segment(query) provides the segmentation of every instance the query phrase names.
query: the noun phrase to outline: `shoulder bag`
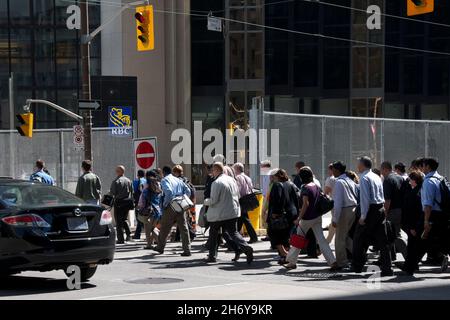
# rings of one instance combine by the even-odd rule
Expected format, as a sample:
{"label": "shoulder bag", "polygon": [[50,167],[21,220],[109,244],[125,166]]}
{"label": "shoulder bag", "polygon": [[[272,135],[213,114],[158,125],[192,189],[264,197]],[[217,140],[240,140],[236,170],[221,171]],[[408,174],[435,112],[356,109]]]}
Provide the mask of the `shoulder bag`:
{"label": "shoulder bag", "polygon": [[183,213],[188,210],[194,208],[194,205],[190,198],[185,194],[184,195],[175,197],[171,200],[170,205],[171,209],[176,213]]}

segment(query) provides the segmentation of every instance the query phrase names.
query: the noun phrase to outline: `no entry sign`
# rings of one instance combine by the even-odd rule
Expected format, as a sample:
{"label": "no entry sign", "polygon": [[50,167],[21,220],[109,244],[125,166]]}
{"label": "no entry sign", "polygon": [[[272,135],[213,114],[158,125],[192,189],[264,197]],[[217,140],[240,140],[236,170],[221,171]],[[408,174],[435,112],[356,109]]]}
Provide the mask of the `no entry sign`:
{"label": "no entry sign", "polygon": [[135,164],[136,172],[136,176],[138,170],[142,170],[146,171],[151,170],[157,168],[158,159],[157,148],[157,144],[156,137],[149,137],[145,138],[139,138],[133,140],[134,146]]}

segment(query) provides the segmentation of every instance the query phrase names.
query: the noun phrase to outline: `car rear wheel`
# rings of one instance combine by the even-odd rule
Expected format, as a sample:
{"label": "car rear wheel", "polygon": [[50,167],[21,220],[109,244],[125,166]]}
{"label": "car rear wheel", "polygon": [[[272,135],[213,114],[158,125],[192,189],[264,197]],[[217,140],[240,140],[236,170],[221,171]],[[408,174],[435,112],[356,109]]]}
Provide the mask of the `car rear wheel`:
{"label": "car rear wheel", "polygon": [[93,267],[89,267],[90,266],[86,267],[79,268],[81,269],[81,273],[80,278],[82,282],[86,282],[87,281],[92,277],[93,277],[96,272],[97,268],[97,266]]}
{"label": "car rear wheel", "polygon": [[[85,282],[92,278],[96,272],[97,268],[97,265],[93,266],[79,266],[80,270],[80,280],[81,282]],[[69,277],[72,275],[64,271],[67,276]]]}

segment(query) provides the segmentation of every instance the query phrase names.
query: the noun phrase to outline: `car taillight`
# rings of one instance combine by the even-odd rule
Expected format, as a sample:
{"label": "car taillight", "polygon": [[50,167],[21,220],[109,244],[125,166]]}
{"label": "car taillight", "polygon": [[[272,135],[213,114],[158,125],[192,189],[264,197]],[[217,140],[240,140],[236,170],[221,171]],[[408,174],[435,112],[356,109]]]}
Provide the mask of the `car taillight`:
{"label": "car taillight", "polygon": [[50,224],[41,217],[37,215],[33,214],[25,214],[23,215],[11,216],[3,218],[2,219],[3,222],[9,225],[15,226],[18,227],[32,227],[51,228]]}
{"label": "car taillight", "polygon": [[112,223],[112,216],[110,212],[111,211],[105,210],[102,213],[100,221],[100,225],[108,225]]}

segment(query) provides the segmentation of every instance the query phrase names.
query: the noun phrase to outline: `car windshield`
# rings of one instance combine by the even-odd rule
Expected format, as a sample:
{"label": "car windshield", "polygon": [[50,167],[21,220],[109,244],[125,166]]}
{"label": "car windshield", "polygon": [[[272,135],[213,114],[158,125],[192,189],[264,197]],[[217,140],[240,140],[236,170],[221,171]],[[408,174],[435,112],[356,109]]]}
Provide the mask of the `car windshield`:
{"label": "car windshield", "polygon": [[20,208],[33,208],[70,205],[76,205],[84,202],[72,194],[59,188],[51,186],[38,184],[30,184],[20,183],[16,184],[10,183],[0,185],[0,199],[8,205]]}

